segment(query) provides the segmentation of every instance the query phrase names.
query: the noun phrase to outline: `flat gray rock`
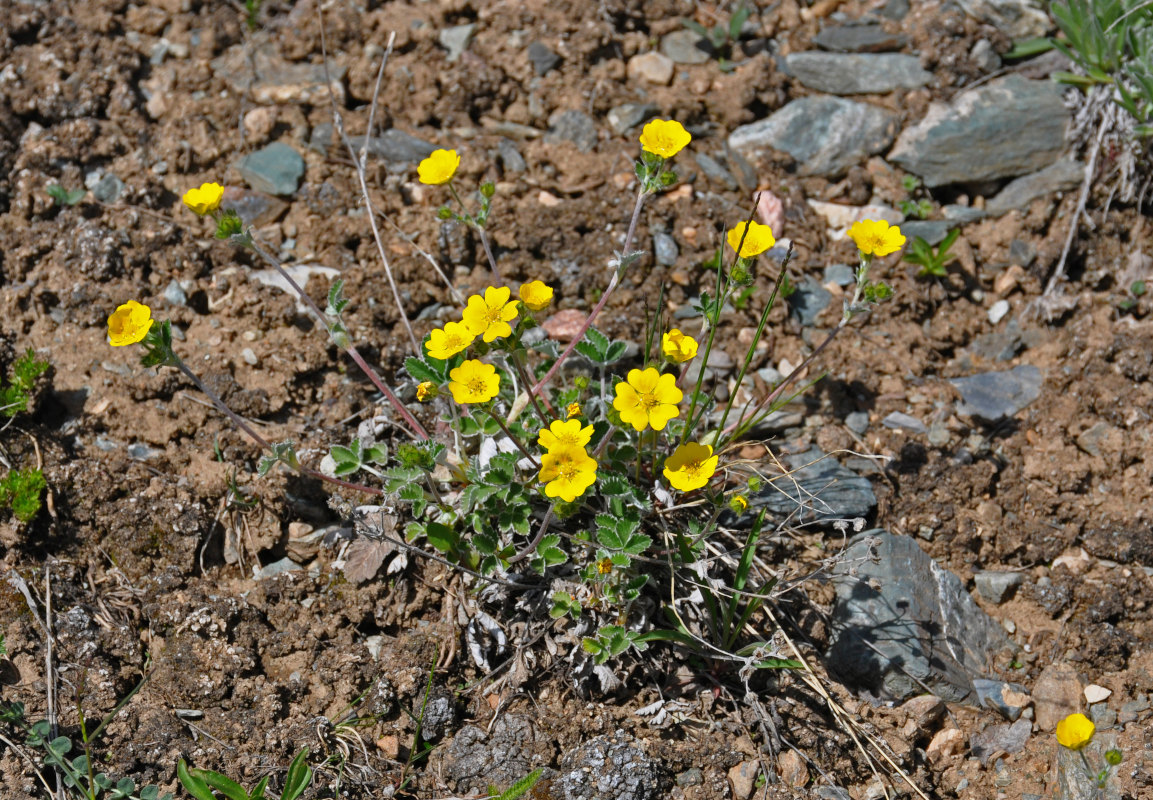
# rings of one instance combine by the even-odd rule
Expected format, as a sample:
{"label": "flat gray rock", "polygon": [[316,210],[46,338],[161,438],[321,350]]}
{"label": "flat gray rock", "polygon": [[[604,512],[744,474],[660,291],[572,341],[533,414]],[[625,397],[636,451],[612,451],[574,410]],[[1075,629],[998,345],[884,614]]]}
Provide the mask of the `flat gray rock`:
{"label": "flat gray rock", "polygon": [[1059,192],[1070,191],[1079,187],[1084,179],[1084,165],[1071,159],[1063,159],[1037,172],[1017,178],[1009,183],[986,204],[986,213],[993,215],[1001,215],[1015,209],[1024,210],[1033,200]]}
{"label": "flat gray rock", "polygon": [[866,24],[864,25],[848,25],[827,27],[812,38],[813,43],[824,50],[856,53],[892,51],[901,49],[906,43],[905,36],[887,33],[879,24]]}
{"label": "flat gray rock", "polygon": [[537,75],[543,76],[558,66],[563,59],[540,41],[534,41],[529,44],[527,52],[529,60],[533,65]]}
{"label": "flat gray rock", "polygon": [[1039,396],[1043,378],[1040,370],[1034,365],[1020,365],[1008,371],[980,373],[975,375],[950,380],[962,395],[962,402],[958,408],[961,413],[982,418],[990,422],[1013,416]]}
{"label": "flat gray rock", "polygon": [[933,75],[921,68],[919,57],[890,53],[834,53],[815,51],[793,53],[785,57],[785,70],[807,87],[823,92],[839,95],[887,93],[901,88],[912,89],[927,85]]}
{"label": "flat gray rock", "polygon": [[705,63],[712,58],[712,47],[697,33],[688,29],[680,29],[667,34],[662,38],[660,48],[661,52],[678,64],[698,64]]}
{"label": "flat gray rock", "polygon": [[796,284],[794,293],[790,295],[787,301],[792,314],[803,326],[810,326],[815,325],[819,316],[829,305],[832,299],[832,294],[813,278],[806,276]]}
{"label": "flat gray rock", "polygon": [[[369,138],[367,148],[368,154],[392,163],[417,163],[430,155],[437,146],[398,129],[387,129],[380,136]],[[352,137],[353,146],[358,149],[364,145],[364,137]]]}
{"label": "flat gray rock", "polygon": [[974,575],[975,586],[978,593],[983,599],[993,603],[1000,604],[1009,598],[1023,582],[1024,578],[1023,574],[1017,572],[995,571],[981,571]]}
{"label": "flat gray rock", "polygon": [[977,606],[958,577],[940,567],[909,537],[874,529],[854,536],[832,571],[836,597],[831,619],[831,642],[827,663],[848,687],[877,698],[902,700],[928,691],[948,702],[977,703],[973,679],[984,677],[998,651],[1012,646],[1000,625]]}
{"label": "flat gray rock", "polygon": [[448,27],[441,30],[438,35],[438,43],[448,51],[447,61],[454,62],[458,60],[471,42],[477,26],[473,23]]}
{"label": "flat gray rock", "polygon": [[653,243],[654,257],[658,264],[665,266],[674,266],[679,256],[679,248],[674,238],[669,234],[662,232],[653,233]]}
{"label": "flat gray rock", "polygon": [[636,126],[656,115],[660,109],[655,104],[647,103],[625,103],[609,110],[607,117],[610,127],[618,134],[624,134]]}
{"label": "flat gray rock", "polygon": [[696,162],[706,176],[730,191],[735,191],[740,187],[737,179],[716,159],[702,152],[698,152],[693,155]]}
{"label": "flat gray rock", "polygon": [[957,0],[958,5],[970,16],[990,24],[1012,39],[1027,39],[1046,35],[1052,26],[1051,22],[1045,8],[1048,4],[1038,0]]}
{"label": "flat gray rock", "polygon": [[555,143],[565,141],[572,142],[583,152],[590,152],[597,144],[597,130],[595,121],[587,114],[578,110],[567,110],[555,114],[550,117],[550,127],[542,139],[547,143]]}
{"label": "flat gray rock", "polygon": [[347,68],[329,63],[327,72],[323,64],[284,61],[273,44],[262,44],[250,53],[247,46],[238,44],[231,47],[223,54],[209,63],[215,75],[238,90],[249,92],[256,104],[307,104],[327,107],[334,97],[338,106],[345,102],[344,76]]}
{"label": "flat gray rock", "polygon": [[899,122],[894,113],[872,105],[830,96],[809,96],[792,101],[765,119],[738,127],[728,138],[729,146],[750,158],[758,150],[770,148],[786,152],[797,161],[799,174],[838,177],[851,167],[888,147],[895,137]]}
{"label": "flat gray rock", "polygon": [[304,160],[296,150],[289,146],[280,142],[275,142],[240,159],[236,164],[237,169],[249,186],[256,190],[279,196],[287,196],[295,193],[305,170]]}
{"label": "flat gray rock", "polygon": [[824,521],[865,517],[876,507],[876,498],[869,481],[840,464],[835,458],[829,457],[816,447],[805,452],[786,456],[780,460],[792,474],[777,478],[758,494],[750,497],[750,506],[753,511],[765,506],[771,513],[782,516],[795,514],[798,522]]}
{"label": "flat gray rock", "polygon": [[900,227],[902,232],[910,242],[916,237],[922,238],[929,244],[934,246],[940,243],[952,228],[957,227],[956,223],[946,220],[913,220],[901,223]]}
{"label": "flat gray rock", "polygon": [[961,94],[948,103],[933,103],[922,121],[902,132],[888,159],[920,177],[926,187],[932,188],[957,183],[968,183],[1016,176],[1042,169],[1056,162],[1065,146],[1065,132],[1068,114],[1061,99],[1062,89],[1051,81],[1031,81],[1016,75],[1009,75]]}

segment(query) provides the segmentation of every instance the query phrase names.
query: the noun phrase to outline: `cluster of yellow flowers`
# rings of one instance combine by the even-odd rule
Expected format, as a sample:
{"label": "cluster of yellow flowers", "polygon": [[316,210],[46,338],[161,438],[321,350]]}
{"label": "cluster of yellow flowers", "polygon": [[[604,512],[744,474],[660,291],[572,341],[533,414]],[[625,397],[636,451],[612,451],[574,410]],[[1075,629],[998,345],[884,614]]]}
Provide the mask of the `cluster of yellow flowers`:
{"label": "cluster of yellow flowers", "polygon": [[545,483],[545,492],[548,497],[559,498],[566,502],[573,502],[595,482],[597,463],[586,450],[593,433],[593,425],[582,426],[580,419],[572,418],[564,421],[554,421],[547,427],[540,430],[537,441],[543,451],[539,480]]}

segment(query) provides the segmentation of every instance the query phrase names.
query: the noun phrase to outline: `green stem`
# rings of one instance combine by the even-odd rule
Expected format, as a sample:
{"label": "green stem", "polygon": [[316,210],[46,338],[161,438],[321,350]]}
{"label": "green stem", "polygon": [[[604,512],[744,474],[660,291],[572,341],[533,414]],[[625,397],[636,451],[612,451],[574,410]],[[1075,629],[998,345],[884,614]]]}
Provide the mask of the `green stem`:
{"label": "green stem", "polygon": [[487,406],[480,406],[479,408],[489,415],[516,446],[521,452],[532,464],[534,469],[540,470],[540,464],[530,452],[525,447],[518,437],[514,435],[504,422],[504,421]]}
{"label": "green stem", "polygon": [[[731,293],[732,282],[726,275],[722,289],[720,282],[720,276],[718,276],[718,294],[712,318],[705,317],[709,322],[709,331],[697,379],[690,402],[690,406],[678,445],[683,444],[692,435],[699,420],[694,420],[694,414],[703,385],[708,362],[719,325],[719,320],[724,304]],[[701,416],[706,412],[706,406],[702,405]]]}

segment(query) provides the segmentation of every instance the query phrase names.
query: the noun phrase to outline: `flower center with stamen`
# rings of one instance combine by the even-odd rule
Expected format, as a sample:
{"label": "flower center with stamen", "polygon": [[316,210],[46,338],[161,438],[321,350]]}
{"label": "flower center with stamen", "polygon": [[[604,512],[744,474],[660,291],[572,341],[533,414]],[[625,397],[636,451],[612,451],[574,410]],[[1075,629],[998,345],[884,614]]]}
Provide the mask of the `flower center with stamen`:
{"label": "flower center with stamen", "polygon": [[486,381],[482,378],[475,378],[467,383],[467,387],[472,394],[482,395],[486,393]]}
{"label": "flower center with stamen", "polygon": [[640,402],[647,413],[649,411],[654,407],[661,404],[655,393],[645,393],[639,395]]}

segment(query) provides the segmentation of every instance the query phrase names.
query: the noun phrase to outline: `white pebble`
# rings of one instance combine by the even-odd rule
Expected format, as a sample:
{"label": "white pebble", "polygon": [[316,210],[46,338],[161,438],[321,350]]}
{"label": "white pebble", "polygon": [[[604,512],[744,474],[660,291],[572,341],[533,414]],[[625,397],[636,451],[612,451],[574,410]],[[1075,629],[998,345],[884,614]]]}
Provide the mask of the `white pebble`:
{"label": "white pebble", "polygon": [[1010,306],[1007,300],[1002,299],[993,304],[987,312],[989,321],[993,324],[997,323],[1010,311]]}
{"label": "white pebble", "polygon": [[1084,688],[1083,692],[1087,702],[1091,704],[1102,702],[1111,696],[1112,692],[1110,689],[1096,684],[1090,684]]}

